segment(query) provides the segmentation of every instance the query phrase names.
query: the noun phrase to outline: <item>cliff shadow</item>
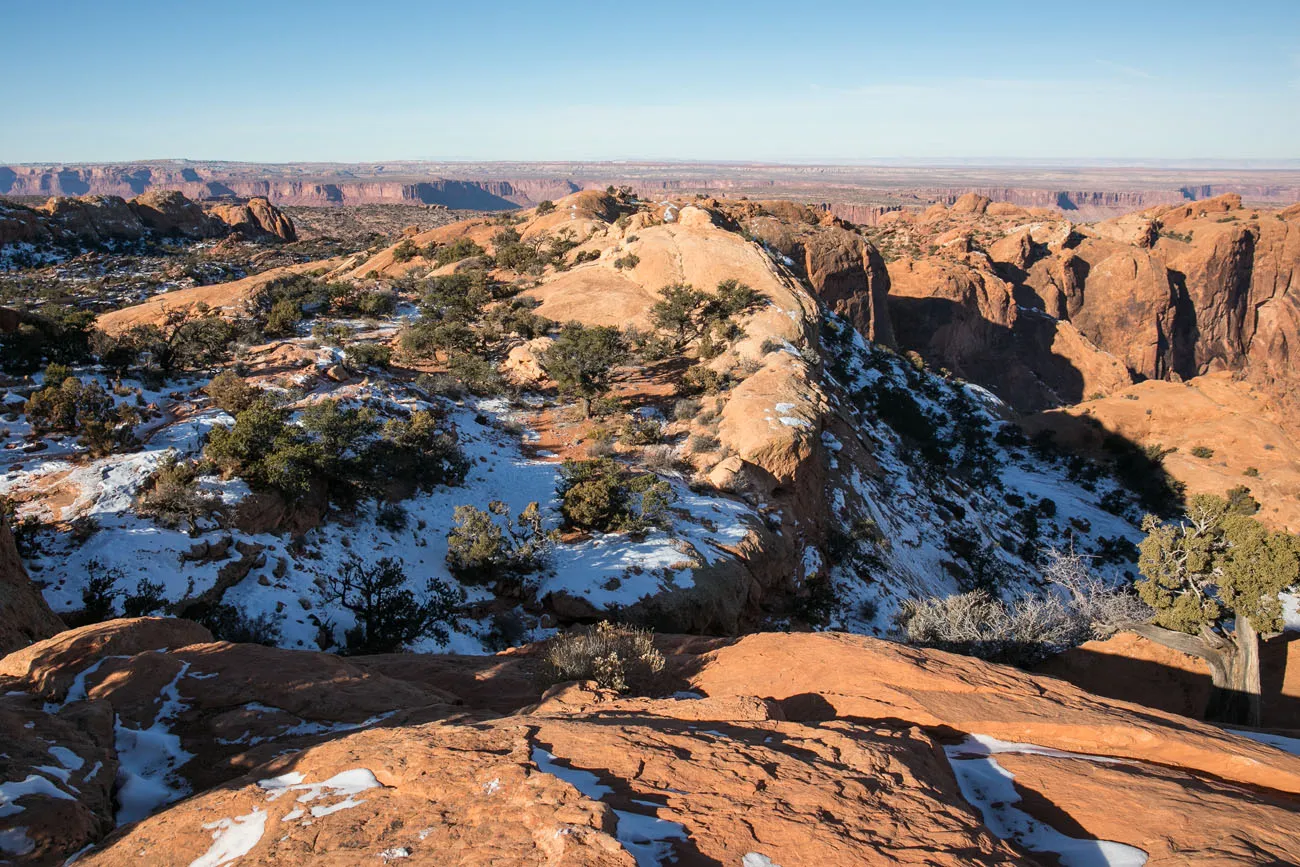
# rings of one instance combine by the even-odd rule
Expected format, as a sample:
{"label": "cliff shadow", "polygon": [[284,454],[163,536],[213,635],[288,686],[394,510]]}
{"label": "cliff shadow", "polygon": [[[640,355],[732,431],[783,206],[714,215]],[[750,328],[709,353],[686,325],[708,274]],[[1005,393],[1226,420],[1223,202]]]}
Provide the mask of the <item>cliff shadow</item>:
{"label": "cliff shadow", "polygon": [[[1095,651],[1085,647],[1076,647],[1033,668],[1034,673],[1056,677],[1094,694],[1203,721],[1211,694],[1212,683],[1207,667],[1189,657],[1189,663],[1200,669],[1195,671],[1151,660]],[[1300,633],[1286,633],[1260,642],[1262,723],[1265,728],[1300,729],[1300,692],[1285,692],[1289,666],[1300,668],[1300,644],[1292,651],[1291,645],[1300,640]],[[1298,670],[1289,672],[1294,680],[1300,678]]]}
{"label": "cliff shadow", "polygon": [[945,298],[920,298],[892,295],[887,298],[896,341],[900,349],[918,352],[931,366],[945,368],[962,378],[988,388],[1018,412],[1033,412],[1083,400],[1086,379],[1071,359],[1052,351],[1059,322],[1046,314],[1032,310],[1023,310],[1012,327],[995,322],[964,304]]}
{"label": "cliff shadow", "polygon": [[421,203],[443,205],[451,209],[468,210],[511,210],[520,208],[519,204],[489,191],[474,183],[461,181],[445,181],[438,183],[418,183],[414,185],[414,198]]}

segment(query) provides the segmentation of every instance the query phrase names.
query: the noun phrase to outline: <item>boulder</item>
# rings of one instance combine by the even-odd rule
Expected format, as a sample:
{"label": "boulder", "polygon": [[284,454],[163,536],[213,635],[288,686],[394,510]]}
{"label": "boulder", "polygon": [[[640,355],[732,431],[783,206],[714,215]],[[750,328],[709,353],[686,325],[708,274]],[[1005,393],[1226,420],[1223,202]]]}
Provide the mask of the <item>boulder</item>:
{"label": "boulder", "polygon": [[228,231],[221,221],[211,216],[197,203],[190,200],[180,193],[172,190],[147,192],[131,200],[129,206],[140,222],[150,230],[164,236],[181,236],[191,238],[207,238],[220,237]]}
{"label": "boulder", "polygon": [[254,197],[245,202],[208,205],[206,209],[209,214],[246,236],[251,238],[272,237],[288,242],[297,240],[296,231],[290,218],[264,197]]}

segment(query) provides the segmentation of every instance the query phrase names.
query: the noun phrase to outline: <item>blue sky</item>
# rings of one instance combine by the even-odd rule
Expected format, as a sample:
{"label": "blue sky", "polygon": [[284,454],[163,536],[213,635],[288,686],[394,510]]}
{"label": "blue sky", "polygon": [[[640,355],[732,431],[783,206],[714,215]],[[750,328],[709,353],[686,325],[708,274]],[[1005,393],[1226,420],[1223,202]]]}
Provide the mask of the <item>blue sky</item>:
{"label": "blue sky", "polygon": [[270,161],[690,159],[820,161],[884,158],[1039,158],[1300,159],[1300,0],[1011,2],[706,2],[426,2],[62,0],[0,0],[0,162],[125,160],[169,157]]}

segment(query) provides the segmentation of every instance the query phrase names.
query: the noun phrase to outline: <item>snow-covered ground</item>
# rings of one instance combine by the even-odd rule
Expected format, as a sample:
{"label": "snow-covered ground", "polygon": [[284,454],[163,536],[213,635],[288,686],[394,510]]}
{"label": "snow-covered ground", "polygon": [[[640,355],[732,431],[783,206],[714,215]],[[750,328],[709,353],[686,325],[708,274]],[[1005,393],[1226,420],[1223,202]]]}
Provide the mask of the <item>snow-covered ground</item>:
{"label": "snow-covered ground", "polygon": [[[844,341],[823,344],[824,353],[838,363],[827,379],[838,415],[876,470],[842,456],[846,445],[830,432],[823,434],[833,472],[826,496],[846,532],[865,521],[875,527],[874,568],[848,562],[831,564],[837,604],[831,627],[887,635],[902,599],[949,595],[960,590],[955,571],[971,568],[969,561],[954,553],[950,537],[965,535],[984,547],[983,556],[1006,576],[1001,589],[1007,596],[1037,584],[1041,570],[1035,556],[1053,548],[1091,555],[1102,547],[1101,539],[1138,542],[1142,537],[1132,508],[1126,517],[1103,510],[1098,502],[1119,485],[1105,476],[1086,486],[1070,478],[1066,465],[1040,457],[1027,447],[1004,444],[996,435],[1002,424],[1002,403],[986,389],[913,369],[907,360],[872,346],[840,320]],[[877,395],[890,390],[905,392],[930,422],[936,439],[956,440],[936,462],[927,460],[871,407],[871,398],[855,402],[854,395]],[[965,461],[979,458],[964,454],[953,413],[954,405],[979,429],[989,478],[979,481],[964,480],[959,471]],[[1093,567],[1107,577],[1118,581],[1137,571],[1132,563],[1109,563],[1097,558]],[[1036,527],[1037,538],[1026,538],[1026,519]]]}
{"label": "snow-covered ground", "polygon": [[[336,572],[352,553],[369,562],[386,556],[399,560],[417,594],[431,576],[456,585],[444,562],[454,508],[467,504],[485,510],[491,501],[504,501],[516,515],[531,502],[540,503],[548,527],[560,525],[556,492],[560,463],[525,456],[515,422],[516,413],[503,399],[477,400],[447,408],[472,470],[463,486],[443,487],[404,500],[405,526],[395,529],[373,502],[339,513],[297,543],[272,533],[248,534],[203,523],[195,535],[165,527],[136,513],[133,503],[139,488],[168,453],[197,457],[212,427],[234,422],[220,410],[188,408],[184,418],[169,420],[186,401],[175,401],[162,393],[145,393],[167,416],[139,433],[144,449],[95,460],[74,460],[79,449],[73,444],[11,462],[0,480],[0,496],[43,492],[19,513],[36,513],[48,520],[93,519],[95,530],[81,541],[68,534],[42,536],[42,551],[26,564],[57,611],[77,610],[89,576],[114,568],[123,574],[122,589],[132,592],[140,580],[162,585],[167,601],[192,598],[213,586],[230,559],[200,563],[183,559],[193,548],[225,539],[262,546],[265,563],[227,591],[222,599],[254,618],[264,614],[280,622],[283,647],[316,649],[320,622],[331,622],[338,639],[355,621],[344,608],[323,604],[313,589],[317,576]],[[618,533],[555,546],[547,570],[536,577],[539,596],[559,591],[588,601],[597,609],[625,607],[664,589],[692,587],[692,569],[725,556],[721,548],[738,544],[761,518],[749,507],[736,499],[694,493],[679,479],[669,479],[676,495],[671,527],[634,539]],[[346,396],[395,415],[430,406],[424,398],[384,379],[365,386],[348,388]],[[431,637],[415,643],[413,650],[482,653],[491,622],[463,619],[444,646]],[[243,481],[204,477],[202,487],[231,505],[249,493]],[[491,599],[487,587],[464,587],[470,604]],[[534,629],[526,638],[543,638],[549,631]]]}

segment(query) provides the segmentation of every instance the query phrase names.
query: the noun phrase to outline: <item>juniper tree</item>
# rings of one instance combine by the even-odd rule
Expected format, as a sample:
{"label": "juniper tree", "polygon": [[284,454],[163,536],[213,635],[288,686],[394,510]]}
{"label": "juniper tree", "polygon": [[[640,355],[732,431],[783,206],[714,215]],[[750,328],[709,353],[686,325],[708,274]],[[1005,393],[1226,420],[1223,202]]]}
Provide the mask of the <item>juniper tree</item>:
{"label": "juniper tree", "polygon": [[556,383],[560,392],[578,398],[582,404],[584,415],[590,415],[590,402],[608,389],[615,368],[626,360],[628,352],[623,337],[618,328],[610,326],[585,326],[578,322],[569,322],[540,359],[543,369]]}
{"label": "juniper tree", "polygon": [[1282,607],[1279,594],[1300,579],[1300,539],[1287,533],[1271,531],[1218,496],[1200,495],[1192,497],[1185,520],[1165,523],[1148,514],[1142,527],[1149,535],[1140,545],[1139,569],[1144,577],[1136,585],[1141,598],[1157,612],[1150,623],[1135,626],[1133,631],[1155,642],[1205,660],[1211,670],[1213,689],[1205,717],[1214,721],[1259,726],[1261,689],[1258,634],[1282,630]]}

